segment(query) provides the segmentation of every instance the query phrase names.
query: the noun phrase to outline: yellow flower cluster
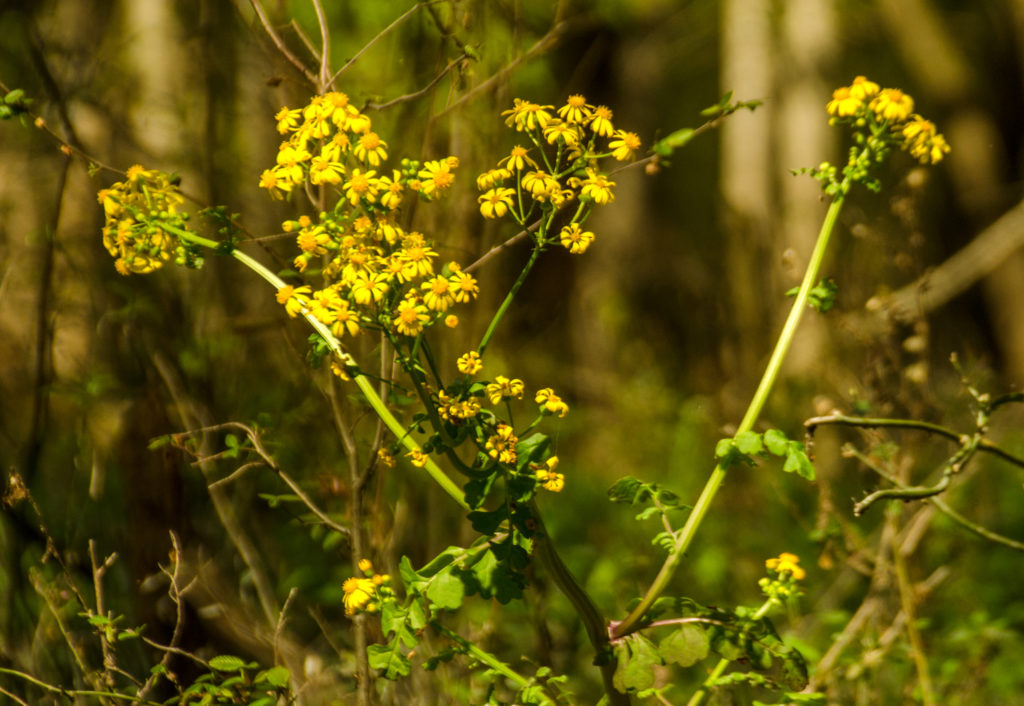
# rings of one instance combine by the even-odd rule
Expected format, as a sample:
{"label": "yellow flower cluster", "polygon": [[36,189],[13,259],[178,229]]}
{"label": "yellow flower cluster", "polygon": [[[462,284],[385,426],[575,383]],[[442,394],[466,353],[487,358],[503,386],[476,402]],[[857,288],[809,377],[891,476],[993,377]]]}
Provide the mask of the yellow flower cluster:
{"label": "yellow flower cluster", "polygon": [[383,601],[394,597],[390,588],[391,576],[373,573],[372,563],[366,559],[361,559],[358,565],[359,570],[363,573],[364,577],[353,577],[346,579],[342,586],[343,594],[343,599],[346,615],[350,616],[360,612],[374,613],[379,611]]}
{"label": "yellow flower cluster", "polygon": [[299,253],[293,263],[296,270],[304,273],[313,261],[322,265],[323,288],[314,292],[310,286],[283,287],[277,297],[291,315],[310,314],[330,328],[334,336],[354,335],[366,327],[413,338],[440,318],[454,326],[458,317],[442,316],[452,305],[473,300],[479,292],[476,280],[453,261],[440,267],[437,253],[421,232],[406,231],[397,223],[397,211],[410,191],[427,200],[442,195],[453,183],[458,160],[454,157],[424,163],[402,159],[400,170],[383,171],[388,155],[388,144],[372,131],[370,118],[356,110],[344,93],[334,92],[312,98],[308,106],[298,109],[283,108],[276,116],[278,131],[289,138],[280,146],[275,166],[263,172],[259,184],[278,199],[300,187],[314,186],[332,188],[338,200],[332,211],[321,213],[316,221],[307,216],[285,222],[282,229],[295,235]]}
{"label": "yellow flower cluster", "polygon": [[564,106],[542,105],[516,98],[512,109],[502,112],[508,126],[525,136],[533,146],[517,145],[492,169],[480,175],[477,180],[479,209],[484,218],[497,219],[510,215],[522,226],[537,212],[549,215],[571,202],[580,204],[572,221],[557,234],[549,235],[544,225],[537,235],[545,242],[559,242],[574,254],[583,253],[594,239],[594,234],[580,229],[592,206],[613,203],[615,182],[597,168],[599,160],[608,157],[621,161],[632,159],[641,146],[640,138],[634,133],[614,128],[610,108],[589,104],[583,95],[571,95]]}
{"label": "yellow flower cluster", "polygon": [[564,475],[555,471],[559,463],[558,456],[551,456],[542,464],[531,464],[531,467],[534,471],[537,481],[547,490],[554,492],[560,492],[565,486]]}
{"label": "yellow flower cluster", "polygon": [[769,575],[759,580],[759,584],[765,595],[772,599],[781,600],[799,595],[798,581],[803,580],[806,576],[806,572],[799,565],[799,558],[791,553],[785,552],[776,557],[770,558],[765,562]]}
{"label": "yellow flower cluster", "polygon": [[850,85],[836,89],[826,107],[832,118],[831,122],[852,122],[854,126],[888,130],[891,139],[924,164],[937,164],[950,151],[950,147],[933,123],[914,113],[914,99],[899,89],[882,87],[863,76],[857,76]]}
{"label": "yellow flower cluster", "polygon": [[115,267],[121,275],[151,273],[173,257],[181,264],[198,265],[200,261],[179,239],[173,230],[186,230],[187,214],[177,212],[184,200],[177,187],[166,174],[136,165],[128,168],[126,179],[98,192],[98,200],[104,209],[105,223],[102,230],[104,246],[115,259]]}

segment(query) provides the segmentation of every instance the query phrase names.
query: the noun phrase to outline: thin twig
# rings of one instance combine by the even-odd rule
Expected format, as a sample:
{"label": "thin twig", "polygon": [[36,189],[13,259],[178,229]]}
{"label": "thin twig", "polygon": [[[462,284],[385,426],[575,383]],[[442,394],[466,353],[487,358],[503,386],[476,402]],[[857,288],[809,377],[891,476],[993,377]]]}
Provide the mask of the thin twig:
{"label": "thin twig", "polygon": [[418,91],[400,96],[385,103],[380,104],[372,103],[367,103],[364,109],[383,110],[404,102],[415,100],[426,94],[452,70],[469,56],[465,54],[463,54],[452,61],[426,86]]}
{"label": "thin twig", "polygon": [[418,3],[401,15],[372,39],[335,73],[324,86],[333,86],[338,78],[378,41],[384,36],[421,8],[430,3]]}
{"label": "thin twig", "polygon": [[280,36],[271,24],[258,0],[250,0],[250,3],[255,11],[264,29],[282,55],[314,86],[318,86],[318,81],[317,76],[312,73],[299,58],[294,55],[287,47]]}
{"label": "thin twig", "polygon": [[321,35],[321,56],[319,73],[318,92],[322,93],[326,91],[329,81],[330,70],[329,66],[330,60],[330,33],[325,13],[324,12],[321,0],[312,0],[316,13]]}

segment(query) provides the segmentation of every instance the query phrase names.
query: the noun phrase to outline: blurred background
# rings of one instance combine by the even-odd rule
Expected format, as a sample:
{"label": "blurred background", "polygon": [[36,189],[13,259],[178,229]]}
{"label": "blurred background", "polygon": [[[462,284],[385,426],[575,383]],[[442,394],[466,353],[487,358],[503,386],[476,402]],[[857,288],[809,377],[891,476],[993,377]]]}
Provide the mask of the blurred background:
{"label": "blurred background", "polygon": [[[616,126],[640,134],[646,147],[676,129],[701,125],[700,112],[727,91],[762,106],[735,114],[673,155],[654,175],[635,168],[616,173],[616,199],[589,222],[597,241],[584,256],[546,253],[490,347],[486,374],[516,374],[532,389],[553,386],[573,408],[554,433],[568,488],[540,502],[560,551],[607,615],[620,618],[657,571],[663,557],[648,539],[661,528],[606,500],[606,488],[624,474],[661,483],[692,503],[711,469],[714,443],[735,428],[759,379],[827,208],[817,182],[792,170],[845,159],[844,130],[829,127],[824,107],[833,90],[859,75],[908,91],[953,147],[934,169],[895,153],[883,173],[881,194],[855,191],[843,213],[825,271],[840,287],[835,310],[808,316],[761,424],[802,439],[804,419],[833,411],[922,419],[971,433],[973,410],[948,356],[955,352],[974,385],[993,394],[1020,389],[1024,374],[1024,207],[1020,205],[1024,111],[1024,1],[836,0],[452,1],[419,8],[383,36],[411,1],[326,2],[335,71],[379,36],[338,78],[337,87],[367,109],[394,157],[460,157],[458,185],[446,201],[416,207],[412,220],[446,258],[468,263],[514,234],[506,223],[484,222],[476,208],[475,178],[516,144],[499,115],[516,97],[558,106],[573,92],[613,108]],[[320,375],[305,360],[307,330],[287,318],[266,284],[235,262],[211,256],[202,272],[166,268],[151,276],[120,277],[102,246],[96,192],[118,178],[102,167],[93,175],[43,131],[13,120],[0,126],[0,467],[24,480],[41,513],[13,501],[0,516],[0,663],[58,683],[70,678],[39,588],[58,570],[44,559],[48,537],[88,588],[90,538],[101,555],[120,554],[106,578],[107,606],[166,642],[175,619],[158,566],[168,563],[173,530],[199,580],[189,600],[184,647],[208,657],[223,651],[295,668],[310,703],[350,702],[353,638],[341,605],[341,582],[354,571],[349,545],[265,497],[288,491],[270,471],[252,472],[213,499],[205,475],[179,450],[147,448],[154,437],[233,420],[259,424],[274,458],[326,509],[344,519],[350,503],[342,451]],[[837,703],[911,703],[920,697],[912,652],[897,626],[908,619],[894,587],[879,579],[895,551],[917,589],[916,615],[940,703],[1017,703],[1024,692],[1020,547],[989,543],[919,503],[853,517],[852,506],[881,480],[841,449],[849,441],[911,483],[929,483],[954,447],[916,432],[862,434],[825,428],[814,441],[818,481],[809,484],[769,463],[731,474],[673,587],[703,603],[757,603],[764,558],[793,550],[810,570],[801,609],[777,623],[820,669],[815,682]],[[246,251],[277,270],[287,266],[295,247],[280,226],[304,207],[271,200],[256,185],[280,143],[273,117],[282,106],[302,107],[314,89],[268,37],[249,2],[130,0],[0,2],[0,82],[26,92],[50,129],[100,163],[123,170],[135,163],[177,173],[188,196],[242,215]],[[466,630],[513,663],[523,655],[572,675],[576,695],[594,701],[598,687],[583,633],[569,606],[539,572],[526,600],[504,609],[479,600],[462,614]],[[444,496],[401,465],[373,478],[366,496],[368,544],[377,567],[393,570],[402,554],[419,564],[473,534]],[[944,496],[951,507],[996,533],[1024,540],[1020,467],[983,457]],[[481,300],[436,344],[452,357],[474,345],[529,254],[521,243],[480,266]],[[320,33],[310,2],[267,0],[261,5],[288,50],[311,67]],[[476,698],[456,665],[380,691],[390,703],[464,703]],[[283,657],[259,625],[255,582],[269,582],[279,604],[297,586]],[[1020,414],[1010,406],[994,418],[990,437],[1011,452],[1024,453]],[[700,669],[663,675],[685,687],[704,678]],[[231,533],[261,558],[257,577]],[[225,458],[214,472],[224,478],[239,464]]]}

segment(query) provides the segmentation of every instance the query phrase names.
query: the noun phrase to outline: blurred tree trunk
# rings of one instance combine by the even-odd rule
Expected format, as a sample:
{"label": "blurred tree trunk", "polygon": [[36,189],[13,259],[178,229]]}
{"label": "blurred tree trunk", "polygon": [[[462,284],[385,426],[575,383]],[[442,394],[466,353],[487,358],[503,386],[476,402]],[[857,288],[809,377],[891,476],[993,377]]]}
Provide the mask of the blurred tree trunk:
{"label": "blurred tree trunk", "polygon": [[[764,351],[772,334],[767,322],[772,322],[776,299],[766,294],[779,289],[772,284],[772,268],[766,266],[772,256],[772,223],[774,218],[770,122],[766,115],[773,108],[769,105],[753,113],[744,111],[729,117],[721,128],[721,167],[720,188],[723,201],[724,265],[727,307],[724,313],[723,365],[728,374],[742,383],[756,379],[764,360]],[[772,3],[768,0],[724,0],[721,4],[720,85],[723,92],[732,90],[738,99],[763,99],[771,95],[775,69],[771,23]]]}
{"label": "blurred tree trunk", "polygon": [[[836,41],[835,31],[836,17],[831,0],[790,0],[781,19],[780,45],[776,55],[781,58],[777,88],[778,106],[775,124],[778,158],[772,173],[778,181],[781,205],[777,242],[771,261],[781,268],[778,287],[770,294],[780,314],[787,310],[789,301],[781,298],[782,292],[800,284],[826,210],[819,183],[805,176],[795,177],[788,173],[790,169],[815,166],[825,159],[835,160],[835,141],[823,107],[831,91],[823,73],[827,71]],[[786,363],[787,372],[806,378],[819,376],[829,365],[828,324],[820,317],[808,316],[802,323]]]}

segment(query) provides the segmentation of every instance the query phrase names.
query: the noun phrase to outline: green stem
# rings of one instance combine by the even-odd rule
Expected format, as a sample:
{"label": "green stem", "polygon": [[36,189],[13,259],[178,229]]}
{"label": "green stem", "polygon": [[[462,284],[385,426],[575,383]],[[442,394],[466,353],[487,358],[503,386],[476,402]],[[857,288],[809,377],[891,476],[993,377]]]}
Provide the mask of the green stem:
{"label": "green stem", "polygon": [[[830,204],[813,250],[803,279],[791,309],[759,385],[735,434],[750,430],[759,416],[778,377],[784,360],[794,339],[796,331],[806,309],[809,293],[817,280],[828,245],[849,187],[849,178],[843,182],[838,195]],[[674,546],[642,600],[627,617],[612,627],[612,639],[620,638],[632,632],[645,613],[667,587],[690,545],[726,475],[726,469],[716,464],[684,526],[677,536]]]}
{"label": "green stem", "polygon": [[504,300],[496,312],[489,325],[476,351],[482,356],[499,323],[515,297],[538,258],[542,248],[538,245],[535,245],[532,251],[529,259]]}
{"label": "green stem", "polygon": [[[308,312],[303,312],[303,316],[351,371],[352,379],[374,411],[400,442],[404,446],[411,451],[419,450],[419,445],[406,431],[382,401],[369,379],[357,372],[356,362],[327,327]],[[429,456],[424,469],[443,490],[465,510],[470,509],[463,492]],[[252,270],[277,289],[287,286],[287,283],[255,259],[234,247],[229,254]],[[161,225],[175,234],[180,238],[216,250],[220,248],[221,244],[173,226]]]}
{"label": "green stem", "polygon": [[514,683],[519,690],[529,685],[530,680],[517,673],[504,663],[491,654],[478,647],[477,645],[451,630],[441,625],[435,620],[430,623],[433,628],[446,637],[455,642],[474,658],[505,677]]}
{"label": "green stem", "polygon": [[68,698],[80,696],[94,696],[98,698],[108,698],[116,700],[129,701],[135,704],[142,704],[146,706],[161,706],[160,702],[155,702],[135,696],[113,692],[90,690],[67,689],[49,684],[23,672],[5,668],[0,668],[0,674],[5,674],[19,678],[52,693],[60,694]]}

